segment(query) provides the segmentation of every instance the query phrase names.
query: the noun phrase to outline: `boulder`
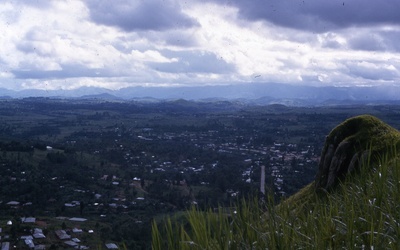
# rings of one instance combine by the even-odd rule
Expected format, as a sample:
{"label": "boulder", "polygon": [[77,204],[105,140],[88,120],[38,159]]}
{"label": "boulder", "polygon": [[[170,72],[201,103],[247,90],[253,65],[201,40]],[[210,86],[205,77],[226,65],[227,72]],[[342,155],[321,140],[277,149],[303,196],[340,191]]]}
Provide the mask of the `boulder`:
{"label": "boulder", "polygon": [[370,167],[378,160],[379,156],[385,152],[393,152],[388,148],[394,148],[400,141],[400,133],[395,129],[384,123],[377,118],[369,115],[363,115],[348,119],[332,130],[326,139],[324,147],[322,151],[318,170],[315,181],[315,185],[316,189],[329,191],[333,188],[345,177],[356,170],[364,163],[368,162]]}

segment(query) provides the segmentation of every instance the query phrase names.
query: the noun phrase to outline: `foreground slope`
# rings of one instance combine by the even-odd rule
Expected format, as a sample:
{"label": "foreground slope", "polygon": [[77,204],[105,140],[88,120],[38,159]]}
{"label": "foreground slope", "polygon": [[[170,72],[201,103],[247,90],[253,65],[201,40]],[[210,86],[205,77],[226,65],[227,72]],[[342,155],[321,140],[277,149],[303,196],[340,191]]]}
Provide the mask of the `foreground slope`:
{"label": "foreground slope", "polygon": [[312,249],[370,249],[374,248],[387,249],[398,249],[400,245],[400,163],[398,159],[397,149],[400,141],[400,133],[396,130],[374,117],[365,115],[352,118],[347,120],[335,128],[327,137],[315,182],[307,186],[277,206],[271,201],[264,204],[257,201],[243,201],[232,213],[208,211],[202,212],[195,209],[187,212],[186,222],[179,224],[168,221],[165,227],[153,224],[153,249],[297,249],[301,248]]}
{"label": "foreground slope", "polygon": [[295,207],[307,204],[309,206],[310,201],[316,198],[314,192],[329,192],[335,189],[339,182],[344,181],[346,176],[354,172],[354,177],[359,176],[361,168],[364,167],[363,173],[369,173],[380,164],[383,159],[389,168],[394,164],[397,157],[397,151],[400,150],[400,132],[377,118],[369,115],[361,115],[346,120],[333,129],[326,138],[324,146],[321,154],[318,171],[314,182],[310,184],[292,196],[285,202],[292,205],[297,204]]}

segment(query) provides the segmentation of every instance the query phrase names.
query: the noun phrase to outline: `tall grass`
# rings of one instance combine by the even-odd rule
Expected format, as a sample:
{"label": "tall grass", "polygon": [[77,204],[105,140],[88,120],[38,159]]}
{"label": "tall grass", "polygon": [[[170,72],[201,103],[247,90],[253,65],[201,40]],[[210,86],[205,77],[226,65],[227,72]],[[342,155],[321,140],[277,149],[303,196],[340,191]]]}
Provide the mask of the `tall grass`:
{"label": "tall grass", "polygon": [[228,211],[221,208],[217,210],[201,211],[194,207],[186,212],[186,221],[179,223],[169,219],[164,223],[158,225],[153,222],[153,249],[302,249],[400,249],[400,163],[394,155],[381,157],[375,166],[368,166],[371,162],[367,161],[358,174],[350,176],[339,185],[336,191],[325,195],[318,194],[312,191],[312,184],[299,192],[296,199],[289,199],[276,206],[271,198],[261,204],[257,199],[243,200],[232,209]]}

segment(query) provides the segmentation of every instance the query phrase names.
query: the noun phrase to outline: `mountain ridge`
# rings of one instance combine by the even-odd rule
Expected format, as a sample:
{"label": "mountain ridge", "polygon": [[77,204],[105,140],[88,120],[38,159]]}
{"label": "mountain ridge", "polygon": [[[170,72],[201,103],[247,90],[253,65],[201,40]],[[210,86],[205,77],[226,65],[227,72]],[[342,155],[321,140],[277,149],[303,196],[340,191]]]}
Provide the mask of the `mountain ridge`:
{"label": "mountain ridge", "polygon": [[292,106],[323,105],[336,105],[345,102],[358,104],[381,103],[400,103],[400,86],[382,86],[362,87],[306,86],[292,85],[276,83],[254,83],[252,84],[220,85],[200,86],[164,87],[145,87],[141,86],[122,88],[117,90],[95,87],[85,87],[69,90],[50,90],[28,89],[17,91],[2,88],[0,91],[0,96],[9,96],[13,98],[38,97],[77,98],[104,98],[105,95],[108,100],[116,99],[121,100],[127,100],[149,98],[166,100],[171,99],[181,99],[198,101],[210,99],[227,100],[243,100],[251,104],[272,104],[277,103]]}

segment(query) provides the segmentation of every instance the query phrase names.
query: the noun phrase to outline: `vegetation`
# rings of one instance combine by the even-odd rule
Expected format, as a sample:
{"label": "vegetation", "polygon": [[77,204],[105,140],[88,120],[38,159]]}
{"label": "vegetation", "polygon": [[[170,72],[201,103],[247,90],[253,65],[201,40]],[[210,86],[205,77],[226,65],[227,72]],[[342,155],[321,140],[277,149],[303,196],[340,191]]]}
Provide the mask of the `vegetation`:
{"label": "vegetation", "polygon": [[368,149],[374,155],[389,153],[388,148],[400,146],[400,135],[399,131],[371,115],[362,115],[348,119],[336,127],[329,135],[326,140],[324,149],[329,145],[340,141],[339,137],[344,140],[352,142],[355,147],[351,149],[354,152]]}
{"label": "vegetation", "polygon": [[[212,210],[203,212],[194,206],[188,211],[183,222],[174,222],[170,219],[163,223],[153,223],[153,249],[335,249],[400,249],[400,208],[400,163],[397,147],[399,132],[388,126],[375,118],[368,116],[364,116],[357,119],[351,119],[336,127],[327,139],[327,144],[331,142],[333,134],[343,134],[345,138],[364,143],[364,146],[370,145],[371,152],[375,152],[363,161],[357,174],[349,175],[332,191],[328,193],[317,192],[313,182],[276,206],[272,197],[268,195],[266,201],[257,199],[243,200],[228,211],[220,207],[218,211]],[[393,147],[383,150],[383,145],[387,146],[388,140]],[[349,128],[356,128],[351,133],[345,130]],[[377,137],[367,137],[372,134]],[[376,144],[371,146],[371,141]],[[362,124],[354,124],[355,121]]]}
{"label": "vegetation", "polygon": [[397,249],[400,245],[398,237],[400,233],[400,211],[398,205],[400,201],[400,167],[399,162],[382,162],[382,165],[370,174],[365,174],[359,178],[348,180],[333,194],[323,197],[313,196],[314,201],[308,204],[307,209],[294,212],[291,202],[284,202],[276,207],[270,199],[267,205],[260,204],[257,200],[244,201],[238,205],[233,213],[217,213],[213,211],[203,212],[195,208],[187,212],[186,222],[173,224],[170,220],[163,226],[153,224],[153,249],[337,249],[341,248],[350,249],[371,249],[375,248],[384,249]]}
{"label": "vegetation", "polygon": [[[285,197],[295,193],[314,179],[323,142],[331,128],[348,117],[366,113],[374,115],[395,127],[400,127],[400,106],[367,106],[296,108],[281,105],[259,106],[249,106],[238,103],[199,103],[182,101],[144,104],[132,101],[72,100],[41,98],[0,100],[0,216],[1,238],[20,249],[26,247],[21,237],[31,234],[33,228],[43,229],[46,239],[34,239],[34,244],[43,244],[46,248],[57,249],[66,247],[65,241],[58,238],[55,231],[63,229],[73,238],[78,237],[81,245],[96,249],[104,248],[106,243],[114,243],[123,249],[151,249],[151,232],[153,219],[159,226],[160,244],[165,247],[165,230],[162,222],[165,217],[171,216],[170,228],[176,231],[175,225],[179,220],[190,237],[190,225],[182,214],[194,204],[196,209],[191,218],[204,215],[203,211],[210,211],[208,221],[221,223],[221,215],[230,226],[239,216],[254,218],[265,217],[267,209],[279,213],[280,209],[274,206],[275,202],[284,199],[290,204],[290,214],[303,211],[303,207],[314,204],[319,196],[310,195],[314,190],[312,184],[287,200]],[[266,171],[266,189],[270,194],[268,202],[251,201],[236,206],[237,214],[233,215],[233,204],[258,192],[260,185],[260,173],[263,164]],[[24,217],[35,217],[37,222],[32,224],[20,221]],[[219,241],[228,239],[220,224]],[[83,222],[70,221],[74,216],[88,219]],[[12,228],[7,225],[8,221],[14,222]],[[224,209],[207,210],[219,206]],[[168,238],[176,238],[175,231]],[[83,230],[75,233],[74,228]],[[254,226],[249,224],[248,232]],[[246,238],[248,245],[252,238]]]}

